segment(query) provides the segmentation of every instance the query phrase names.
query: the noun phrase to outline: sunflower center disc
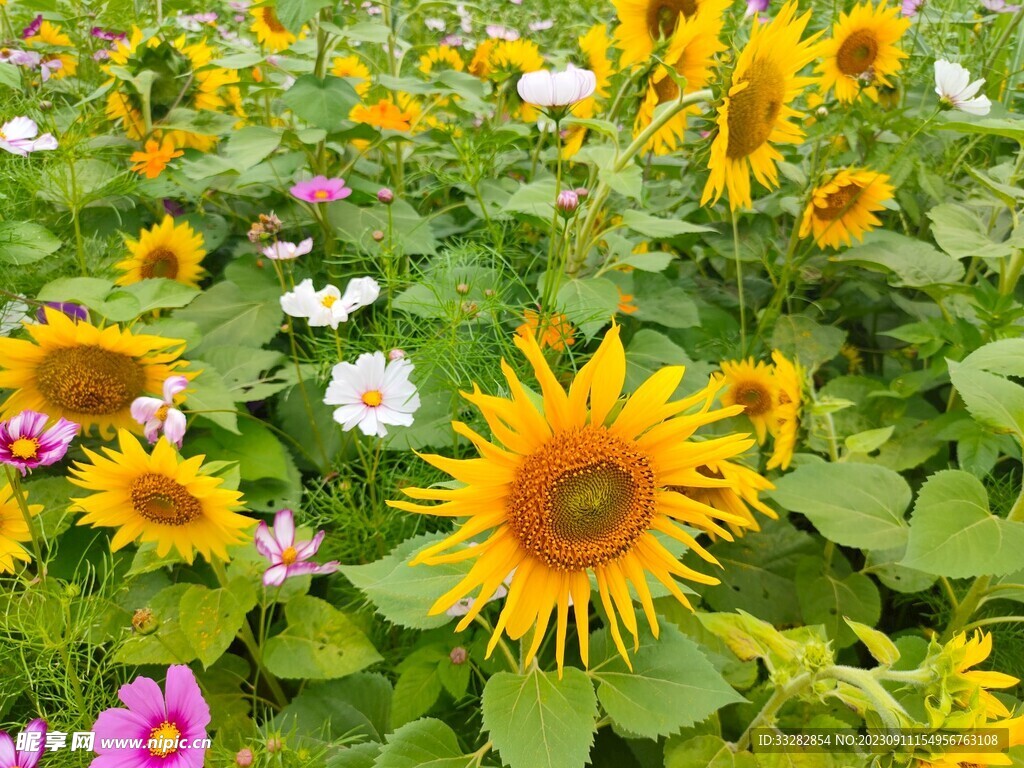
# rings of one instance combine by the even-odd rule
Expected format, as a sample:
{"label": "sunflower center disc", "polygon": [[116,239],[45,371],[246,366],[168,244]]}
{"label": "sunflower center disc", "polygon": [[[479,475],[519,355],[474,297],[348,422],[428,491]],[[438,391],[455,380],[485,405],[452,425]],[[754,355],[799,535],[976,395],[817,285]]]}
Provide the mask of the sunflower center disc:
{"label": "sunflower center disc", "polygon": [[878,53],[878,41],[870,30],[858,30],[847,37],[840,47],[837,53],[837,65],[842,73],[849,76],[856,77],[868,70],[874,62]]}
{"label": "sunflower center disc", "polygon": [[665,76],[653,86],[655,92],[658,98],[658,105],[662,104],[677,98],[679,93],[679,88],[673,79],[667,73]]}
{"label": "sunflower center disc", "polygon": [[632,445],[614,436],[602,427],[589,426],[557,435],[524,462],[515,480],[506,510],[510,529],[525,548],[552,568],[575,571],[595,566],[619,557],[629,551],[638,537],[647,530],[655,510],[655,476],[649,458]]}
{"label": "sunflower center disc", "polygon": [[739,159],[749,156],[769,139],[785,98],[785,78],[777,66],[770,60],[757,59],[749,67],[742,82],[746,82],[748,86],[730,99],[727,121],[728,129],[727,157],[731,159]]}
{"label": "sunflower center disc", "polygon": [[266,7],[262,8],[263,20],[271,32],[278,34],[286,33],[288,31],[279,20],[273,8]]}
{"label": "sunflower center disc", "polygon": [[85,414],[104,415],[116,413],[129,406],[134,399],[143,393],[145,378],[143,370],[133,357],[95,346],[76,346],[56,349],[50,352],[39,365],[37,372],[37,388],[49,403],[63,409]]}
{"label": "sunflower center disc", "polygon": [[841,188],[837,191],[827,195],[825,207],[815,207],[814,213],[818,219],[832,221],[839,218],[848,211],[852,204],[860,194],[861,188],[854,183]]}
{"label": "sunflower center disc", "polygon": [[745,406],[745,413],[749,416],[759,416],[771,410],[771,394],[761,386],[754,383],[746,383],[737,386],[735,392],[735,403]]}
{"label": "sunflower center disc", "polygon": [[130,485],[130,495],[133,508],[140,515],[151,522],[173,526],[186,525],[199,517],[202,512],[201,504],[188,491],[185,487],[166,476],[154,473],[147,473],[135,479]]}
{"label": "sunflower center disc", "polygon": [[695,14],[697,10],[696,0],[653,0],[647,4],[646,23],[652,39],[667,38],[672,35],[677,26],[680,14],[688,19]]}
{"label": "sunflower center disc", "polygon": [[162,247],[154,250],[145,256],[140,272],[144,278],[161,278],[174,279],[178,273],[178,260],[176,256],[171,250]]}

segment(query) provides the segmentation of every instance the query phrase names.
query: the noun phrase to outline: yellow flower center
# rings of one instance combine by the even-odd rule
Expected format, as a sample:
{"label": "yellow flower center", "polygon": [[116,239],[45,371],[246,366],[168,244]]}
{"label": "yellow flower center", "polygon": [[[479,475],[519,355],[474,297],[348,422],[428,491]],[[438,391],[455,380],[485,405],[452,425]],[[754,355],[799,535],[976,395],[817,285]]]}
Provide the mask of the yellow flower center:
{"label": "yellow flower center", "polygon": [[375,390],[369,390],[362,394],[362,401],[366,406],[375,407],[381,405],[383,399],[381,391]]}
{"label": "yellow flower center", "polygon": [[150,522],[171,526],[184,526],[202,516],[202,505],[186,488],[175,481],[163,475],[154,473],[145,473],[132,481],[130,487],[130,495],[132,506],[135,512]]}
{"label": "yellow flower center", "polygon": [[281,555],[281,560],[283,564],[290,565],[296,562],[298,558],[297,550],[293,547],[289,547],[284,549]]}
{"label": "yellow flower center", "polygon": [[858,185],[852,183],[826,196],[824,206],[815,206],[814,211],[816,218],[827,221],[832,221],[839,218],[849,210],[859,196],[862,190]]}
{"label": "yellow flower center", "polygon": [[628,552],[646,530],[655,512],[656,478],[649,457],[602,427],[588,426],[557,435],[524,461],[512,485],[512,491],[506,506],[509,527],[524,548],[553,568],[564,571],[577,571],[613,560]]}
{"label": "yellow flower center", "polygon": [[156,757],[165,758],[177,751],[177,747],[173,745],[181,736],[180,730],[173,724],[167,721],[163,721],[158,727],[151,729],[150,741],[155,743],[150,747],[149,751],[151,755]]}
{"label": "yellow flower center", "polygon": [[749,416],[754,417],[762,415],[770,411],[772,407],[772,397],[768,389],[758,382],[740,382],[733,388],[733,395],[736,403],[745,407],[745,413]]}
{"label": "yellow flower center", "polygon": [[854,77],[859,76],[871,67],[877,57],[879,44],[872,30],[860,29],[847,36],[841,45],[836,55],[837,66],[843,74]]}
{"label": "yellow flower center", "polygon": [[769,139],[785,98],[785,79],[783,74],[772,60],[757,59],[749,67],[742,81],[747,84],[746,88],[730,98],[727,120],[728,130],[727,158],[740,159],[748,156],[758,149]]}
{"label": "yellow flower center", "polygon": [[679,92],[679,88],[673,79],[666,73],[662,79],[655,83],[653,87],[658,99],[658,105],[662,104],[677,98]]}
{"label": "yellow flower center", "polygon": [[176,254],[170,249],[163,247],[159,247],[142,256],[141,261],[140,272],[143,278],[160,278],[175,279],[178,273],[179,263]]}
{"label": "yellow flower center", "polygon": [[329,294],[322,298],[321,302],[324,307],[329,308],[336,302],[338,297]]}
{"label": "yellow flower center", "polygon": [[24,460],[36,458],[38,451],[39,444],[37,439],[24,437],[16,440],[10,447],[10,452],[15,458]]}
{"label": "yellow flower center", "polygon": [[328,198],[328,194],[327,190],[321,189],[317,189],[314,193],[314,198],[318,200],[325,200]]}
{"label": "yellow flower center", "polygon": [[77,346],[54,349],[48,353],[36,369],[36,387],[50,405],[73,412],[96,415],[114,414],[128,407],[134,399],[143,393],[145,378],[144,370],[135,358],[97,346]]}
{"label": "yellow flower center", "polygon": [[697,0],[653,0],[647,4],[646,13],[646,25],[652,39],[665,38],[670,37],[677,27],[680,15],[689,18],[697,12]]}
{"label": "yellow flower center", "polygon": [[154,415],[155,418],[161,422],[166,421],[168,413],[170,406],[164,405],[158,409]]}

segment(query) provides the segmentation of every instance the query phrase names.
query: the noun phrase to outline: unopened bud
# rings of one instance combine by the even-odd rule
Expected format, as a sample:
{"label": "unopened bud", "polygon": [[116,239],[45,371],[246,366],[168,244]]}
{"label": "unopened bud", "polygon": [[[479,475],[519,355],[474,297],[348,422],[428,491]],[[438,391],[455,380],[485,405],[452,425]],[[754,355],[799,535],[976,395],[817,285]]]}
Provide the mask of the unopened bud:
{"label": "unopened bud", "polygon": [[380,230],[375,230],[372,234],[373,241],[380,242],[385,238],[385,233]]}
{"label": "unopened bud", "polygon": [[149,635],[156,631],[159,627],[159,621],[150,608],[143,608],[135,611],[132,617],[131,623],[134,630],[141,635]]}
{"label": "unopened bud", "polygon": [[254,760],[254,755],[251,749],[247,748],[243,748],[236,753],[235,760],[235,764],[241,768],[247,768],[253,764]]}
{"label": "unopened bud", "polygon": [[569,214],[575,211],[579,205],[579,198],[576,192],[572,190],[564,190],[557,195],[556,206],[561,213],[565,214]]}
{"label": "unopened bud", "polygon": [[462,665],[468,660],[468,651],[463,647],[459,646],[452,649],[449,655],[451,663],[455,665]]}
{"label": "unopened bud", "polygon": [[581,200],[585,199],[589,194],[588,188],[583,187],[579,187],[574,190],[575,194],[576,194],[578,199]]}
{"label": "unopened bud", "polygon": [[470,286],[466,283],[458,283],[455,288],[456,292],[461,295],[465,295],[470,291]]}
{"label": "unopened bud", "polygon": [[391,189],[384,187],[379,190],[377,194],[377,198],[379,202],[386,205],[390,205],[394,200],[394,194]]}
{"label": "unopened bud", "polygon": [[283,741],[278,735],[267,738],[266,747],[267,752],[273,754],[282,751],[283,747]]}
{"label": "unopened bud", "polygon": [[406,357],[405,351],[399,348],[394,348],[388,352],[388,357],[390,361],[395,361],[403,359]]}
{"label": "unopened bud", "polygon": [[827,117],[829,113],[827,107],[823,106],[819,106],[816,111],[816,113],[819,118],[823,118]]}

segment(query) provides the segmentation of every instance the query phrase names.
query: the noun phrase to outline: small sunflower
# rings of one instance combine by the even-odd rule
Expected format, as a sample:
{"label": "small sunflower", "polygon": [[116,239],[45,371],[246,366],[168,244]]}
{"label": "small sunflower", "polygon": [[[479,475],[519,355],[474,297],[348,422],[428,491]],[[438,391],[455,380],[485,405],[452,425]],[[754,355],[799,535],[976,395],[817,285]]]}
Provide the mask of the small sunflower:
{"label": "small sunflower", "polygon": [[203,237],[186,222],[176,225],[173,218],[167,214],[161,223],[141,232],[138,240],[126,239],[126,244],[131,256],[115,265],[124,272],[115,282],[119,285],[128,285],[149,278],[164,278],[197,288],[204,271],[200,264],[206,252],[203,248]]}
{"label": "small sunflower", "polygon": [[488,61],[489,65],[489,77],[496,81],[503,81],[512,78],[518,79],[521,74],[541,70],[544,65],[544,60],[536,43],[532,41],[519,39],[514,41],[502,40],[498,41],[491,50]]}
{"label": "small sunflower", "polygon": [[876,102],[879,98],[877,87],[891,88],[894,84],[889,78],[898,73],[907,54],[896,45],[911,23],[911,18],[900,16],[900,6],[887,7],[883,0],[875,7],[869,2],[858,4],[848,14],[842,13],[833,27],[832,37],[823,43],[820,53],[822,60],[818,66],[823,94],[834,88],[837,100],[844,103],[852,102],[863,92]]}
{"label": "small sunflower", "polygon": [[778,350],[773,350],[772,357],[774,365],[773,375],[778,385],[777,394],[777,404],[771,429],[774,438],[772,454],[766,466],[768,470],[776,468],[788,469],[794,453],[798,432],[803,399],[803,372],[799,365],[789,360]]}
{"label": "small sunflower", "polygon": [[682,21],[702,17],[718,21],[730,4],[728,0],[612,0],[620,23],[615,32],[616,47],[622,52],[619,63],[621,67],[648,62],[659,46],[672,37]]}
{"label": "small sunflower", "polygon": [[760,526],[753,513],[754,509],[770,519],[777,519],[777,513],[759,499],[759,493],[773,489],[774,485],[756,472],[738,463],[727,461],[719,461],[700,466],[697,470],[700,474],[725,481],[729,485],[718,487],[675,487],[674,490],[697,502],[711,507],[724,513],[723,518],[735,536],[742,536],[747,529],[759,532]]}
{"label": "small sunflower", "polygon": [[[660,65],[654,68],[648,80],[648,86],[634,122],[634,137],[638,136],[651,122],[657,106],[679,98],[679,87],[669,74],[666,64],[686,79],[685,92],[689,93],[705,87],[711,77],[714,57],[725,49],[719,38],[722,26],[721,17],[715,17],[710,14],[699,14],[679,22],[669,42],[665,58],[666,65]],[[658,154],[667,154],[673,151],[682,143],[686,128],[688,115],[696,113],[699,108],[694,105],[679,112],[650,139],[646,147]]]}
{"label": "small sunflower", "polygon": [[756,362],[751,358],[743,361],[724,361],[720,366],[722,372],[719,377],[725,386],[725,390],[722,396],[722,404],[728,406],[742,406],[744,413],[754,428],[759,445],[764,443],[771,429],[779,399],[779,388],[770,365],[760,361]]}
{"label": "small sunflower", "polygon": [[[734,457],[752,444],[743,434],[695,442],[689,439],[698,427],[740,412],[739,406],[713,410],[714,384],[681,401],[670,401],[684,373],[679,366],[661,368],[620,405],[626,362],[618,325],[610,328],[591,360],[576,375],[567,393],[559,383],[533,337],[515,337],[515,344],[532,365],[542,393],[542,407],[537,407],[508,364],[502,363],[511,397],[486,396],[477,389],[463,397],[480,409],[496,438],[492,443],[458,421],[452,427],[476,446],[482,457],[461,461],[428,454],[422,458],[464,484],[459,489],[411,488],[404,492],[413,499],[440,501],[438,506],[392,501],[391,506],[415,513],[469,518],[452,536],[421,551],[412,562],[434,564],[474,560],[467,577],[433,604],[430,614],[439,614],[479,588],[478,598],[456,628],[467,628],[500,584],[511,576],[511,584],[488,648],[489,655],[504,632],[514,640],[535,629],[524,659],[529,664],[543,641],[553,610],[556,614],[556,660],[562,670],[571,600],[582,662],[588,664],[588,617],[593,573],[613,641],[627,664],[631,664],[620,630],[620,619],[638,646],[638,626],[630,585],[637,595],[652,631],[657,637],[658,623],[647,581],[650,573],[684,605],[689,605],[675,577],[707,584],[718,580],[684,566],[659,542],[656,532],[680,541],[711,562],[716,562],[681,524],[698,530],[727,532],[715,521],[734,518],[672,490],[672,486],[725,487],[729,482],[701,474],[699,467]],[[473,538],[477,546],[458,547]]]}
{"label": "small sunflower", "polygon": [[887,175],[864,169],[853,168],[840,171],[813,190],[810,202],[804,212],[799,233],[801,239],[813,235],[819,247],[839,248],[842,244],[851,245],[854,238],[858,240],[882,222],[873,213],[884,209],[883,202],[893,198],[893,188]]}
{"label": "small sunflower", "polygon": [[728,187],[730,207],[734,209],[751,206],[750,173],[768,189],[778,186],[777,162],[782,156],[772,144],[800,142],[804,135],[803,129],[789,120],[802,115],[788,105],[815,79],[796,75],[817,56],[816,36],[800,40],[811,15],[810,11],[796,19],[797,4],[792,0],[785,4],[773,20],[764,26],[755,19],[750,39],[737,59],[731,86],[718,111],[718,133],[712,142],[709,164],[710,173],[700,204],[717,201]]}
{"label": "small sunflower", "polygon": [[[10,484],[4,484],[0,489],[0,573],[13,573],[16,566],[15,561],[29,562],[31,557],[21,543],[31,542],[31,534]],[[43,505],[28,505],[29,513],[34,517],[43,510]]]}
{"label": "small sunflower", "polygon": [[420,58],[419,69],[422,73],[427,75],[437,72],[451,70],[460,72],[465,70],[465,64],[456,48],[446,45],[440,45],[429,48]]}
{"label": "small sunflower", "polygon": [[233,511],[242,507],[241,493],[220,487],[223,480],[203,473],[203,455],[182,460],[164,437],[158,441],[151,454],[147,454],[138,440],[124,429],[118,435],[120,452],[104,447],[106,458],[88,449],[83,449],[91,464],[75,462],[70,482],[95,493],[89,496],[71,499],[84,514],[77,524],[116,528],[110,547],[114,552],[135,541],[156,543],[158,556],[165,556],[173,547],[191,564],[197,551],[208,561],[214,555],[223,560],[228,559],[226,546],[244,541],[248,537],[242,534],[256,522]]}
{"label": "small sunflower", "polygon": [[152,335],[134,334],[115,325],[101,328],[84,321],[75,321],[57,310],[45,308],[46,323],[26,326],[32,340],[0,338],[0,388],[15,390],[0,407],[0,418],[6,418],[25,410],[40,411],[55,419],[62,417],[81,424],[86,435],[96,425],[104,438],[110,438],[113,428],[127,428],[141,433],[141,426],[131,417],[130,406],[136,397],[161,390],[164,381],[185,363],[177,360],[186,342]]}
{"label": "small sunflower", "polygon": [[250,9],[250,14],[256,19],[249,29],[255,33],[260,44],[273,51],[280,51],[286,49],[297,40],[296,36],[285,27],[278,18],[275,7],[271,5],[265,5]]}
{"label": "small sunflower", "polygon": [[358,56],[353,54],[345,57],[336,57],[332,63],[331,74],[337,77],[349,79],[359,96],[364,98],[371,87],[371,74],[369,69]]}

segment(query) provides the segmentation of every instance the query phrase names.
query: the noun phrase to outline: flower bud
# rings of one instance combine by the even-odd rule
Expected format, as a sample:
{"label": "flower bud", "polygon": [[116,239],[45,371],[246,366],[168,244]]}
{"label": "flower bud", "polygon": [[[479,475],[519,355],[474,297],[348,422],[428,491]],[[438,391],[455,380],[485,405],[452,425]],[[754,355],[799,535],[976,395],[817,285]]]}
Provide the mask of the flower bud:
{"label": "flower bud", "polygon": [[388,357],[390,361],[395,361],[403,359],[406,357],[405,351],[399,348],[394,348],[388,352]]}
{"label": "flower bud", "polygon": [[577,187],[574,191],[578,199],[581,200],[585,199],[589,194],[588,188],[584,187]]}
{"label": "flower bud", "polygon": [[390,205],[394,200],[394,194],[391,189],[384,187],[379,190],[377,194],[377,198],[379,202],[386,205]]}
{"label": "flower bud", "polygon": [[459,646],[452,649],[449,655],[451,663],[455,665],[462,665],[468,660],[468,651],[463,647]]}
{"label": "flower bud", "polygon": [[579,199],[577,193],[572,190],[564,190],[558,194],[556,202],[557,209],[564,214],[571,214],[579,207]]}
{"label": "flower bud", "polygon": [[236,753],[235,760],[235,764],[241,768],[247,768],[253,764],[254,760],[254,755],[251,749],[247,748],[243,748]]}
{"label": "flower bud", "polygon": [[380,242],[385,238],[385,233],[380,230],[375,230],[372,234],[373,241]]}
{"label": "flower bud", "polygon": [[270,736],[266,742],[266,749],[268,753],[274,754],[283,750],[283,740],[278,736]]}
{"label": "flower bud", "polygon": [[143,608],[135,611],[132,617],[131,622],[133,629],[141,635],[149,635],[156,631],[159,627],[159,622],[150,608]]}
{"label": "flower bud", "polygon": [[461,295],[465,295],[469,292],[470,288],[468,284],[463,282],[456,285],[455,289],[457,293]]}

